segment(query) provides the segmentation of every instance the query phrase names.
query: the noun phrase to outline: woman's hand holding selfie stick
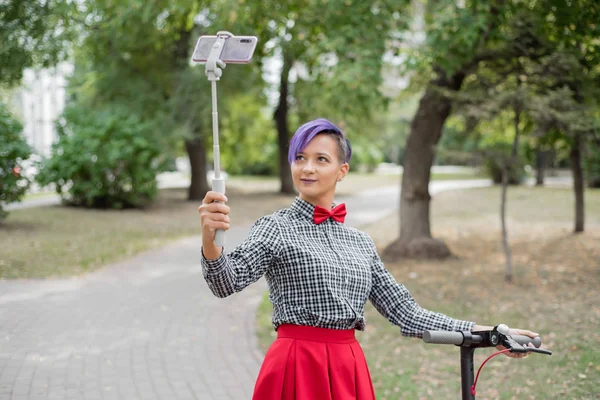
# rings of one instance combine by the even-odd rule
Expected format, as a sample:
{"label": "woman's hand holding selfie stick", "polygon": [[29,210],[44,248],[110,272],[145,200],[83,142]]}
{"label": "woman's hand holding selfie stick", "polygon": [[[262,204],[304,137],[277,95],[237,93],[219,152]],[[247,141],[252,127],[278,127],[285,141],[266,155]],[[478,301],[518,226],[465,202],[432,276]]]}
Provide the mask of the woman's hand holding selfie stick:
{"label": "woman's hand holding selfie stick", "polygon": [[230,220],[229,216],[230,208],[224,203],[228,200],[225,195],[221,193],[213,191],[209,191],[205,196],[198,210],[200,214],[202,225],[202,245],[204,257],[209,260],[213,260],[219,257],[222,252],[223,247],[216,242],[215,237],[218,232],[224,232],[230,228]]}

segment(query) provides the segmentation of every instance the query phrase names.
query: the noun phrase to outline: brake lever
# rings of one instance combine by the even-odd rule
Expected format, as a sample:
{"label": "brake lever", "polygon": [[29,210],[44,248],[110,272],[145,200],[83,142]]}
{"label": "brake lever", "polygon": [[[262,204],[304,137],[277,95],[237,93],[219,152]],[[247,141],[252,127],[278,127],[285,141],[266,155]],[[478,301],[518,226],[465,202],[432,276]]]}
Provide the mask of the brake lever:
{"label": "brake lever", "polygon": [[528,351],[543,354],[548,355],[552,355],[552,351],[546,349],[542,349],[533,347],[534,348],[527,348]]}
{"label": "brake lever", "polygon": [[552,351],[544,349],[537,348],[535,347],[523,346],[517,342],[509,336],[500,333],[500,344],[506,348],[510,350],[511,353],[524,353],[533,352],[548,355],[552,355]]}
{"label": "brake lever", "polygon": [[508,336],[500,334],[500,344],[506,348],[510,350],[511,353],[526,353],[528,352],[528,348],[524,347],[517,342],[515,340]]}

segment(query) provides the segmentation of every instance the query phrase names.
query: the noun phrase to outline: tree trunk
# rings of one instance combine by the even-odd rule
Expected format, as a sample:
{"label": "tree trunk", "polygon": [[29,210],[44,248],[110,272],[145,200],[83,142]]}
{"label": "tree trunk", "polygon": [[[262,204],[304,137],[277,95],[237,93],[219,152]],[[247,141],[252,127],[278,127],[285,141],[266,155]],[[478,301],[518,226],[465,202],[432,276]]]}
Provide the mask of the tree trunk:
{"label": "tree trunk", "polygon": [[460,89],[465,75],[457,72],[451,79],[440,79],[436,81],[432,81],[420,101],[418,109],[411,123],[411,128],[404,155],[400,205],[400,237],[384,250],[383,255],[387,260],[395,260],[401,257],[422,258],[445,258],[451,255],[447,246],[441,241],[432,238],[430,230],[430,216],[429,209],[431,197],[428,190],[431,167],[433,163],[435,154],[435,147],[441,137],[444,124],[451,111],[451,100],[440,93],[436,87],[441,87],[455,91]]}
{"label": "tree trunk", "polygon": [[570,154],[570,158],[573,177],[574,186],[573,186],[575,198],[575,222],[574,233],[579,233],[584,232],[585,213],[584,202],[584,181],[582,165],[582,138],[580,134],[576,134],[574,138]]}
{"label": "tree trunk", "polygon": [[[433,68],[438,77],[430,82],[411,124],[411,129],[405,150],[400,203],[400,237],[386,248],[382,255],[389,260],[394,260],[400,257],[435,258],[445,258],[451,255],[447,246],[441,241],[432,238],[430,231],[430,220],[429,211],[430,197],[428,189],[435,148],[442,134],[444,125],[451,111],[451,100],[438,92],[435,88],[442,88],[456,91],[460,89],[467,74],[473,72],[485,57],[476,53],[449,78],[438,65]],[[499,0],[491,6],[489,24],[481,34],[478,49],[484,49],[493,31],[497,29],[500,19],[500,7],[504,5],[504,0]]]}
{"label": "tree trunk", "polygon": [[506,214],[507,192],[509,180],[510,169],[517,159],[520,131],[519,127],[520,119],[520,107],[515,106],[515,113],[514,124],[515,134],[511,154],[508,160],[502,168],[502,182],[501,205],[500,215],[502,230],[502,242],[505,255],[505,275],[504,273],[505,282],[512,283],[513,277],[513,273],[512,254],[508,238],[506,219]]}
{"label": "tree trunk", "polygon": [[[173,60],[176,68],[185,68],[187,63],[189,63],[190,53],[190,42],[192,30],[183,28],[179,30],[179,37],[175,43],[173,50]],[[183,27],[184,26],[188,25],[184,22],[182,22]],[[187,18],[187,16],[184,17]]]}
{"label": "tree trunk", "polygon": [[[207,181],[207,157],[204,142],[199,132],[192,132],[195,136],[190,139],[185,139],[185,147],[189,158],[191,174],[190,185],[188,189],[188,201],[201,201],[210,187]],[[190,42],[192,29],[182,28],[179,31],[179,37],[175,43],[172,60],[173,64],[173,70],[188,68],[190,55]],[[185,22],[186,15],[181,23],[183,27],[188,26]]]}
{"label": "tree trunk", "polygon": [[207,161],[206,152],[202,138],[198,137],[185,140],[185,146],[190,161],[191,173],[191,182],[188,191],[188,200],[198,201],[203,199],[206,193],[210,188],[207,181],[207,172],[206,163]]}
{"label": "tree trunk", "polygon": [[290,167],[288,161],[288,149],[290,137],[288,122],[288,115],[289,107],[288,102],[289,88],[289,84],[288,80],[293,61],[288,57],[284,50],[283,59],[283,65],[280,79],[279,102],[273,116],[275,121],[278,134],[279,160],[280,192],[290,194],[295,193]]}
{"label": "tree trunk", "polygon": [[500,213],[502,233],[502,242],[503,248],[505,255],[505,275],[504,273],[505,282],[510,283],[512,282],[512,254],[510,246],[508,240],[508,236],[506,222],[506,202],[508,185],[509,175],[509,166],[504,166],[502,170],[502,177],[501,198]]}
{"label": "tree trunk", "polygon": [[541,146],[538,146],[536,150],[536,186],[544,186],[545,171],[546,167],[547,151],[542,150]]}

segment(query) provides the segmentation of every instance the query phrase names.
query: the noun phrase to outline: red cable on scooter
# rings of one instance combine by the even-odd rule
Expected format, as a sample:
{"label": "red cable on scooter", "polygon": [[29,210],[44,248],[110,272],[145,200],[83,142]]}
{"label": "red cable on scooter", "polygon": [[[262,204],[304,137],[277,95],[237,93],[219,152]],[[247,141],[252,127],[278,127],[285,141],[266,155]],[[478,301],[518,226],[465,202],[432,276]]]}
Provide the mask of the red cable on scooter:
{"label": "red cable on scooter", "polygon": [[479,368],[477,373],[476,376],[474,383],[471,388],[471,395],[475,396],[476,394],[476,386],[480,372],[483,367],[487,362],[487,361],[496,356],[503,353],[510,352],[510,349],[505,349],[494,353],[484,360],[484,361]]}

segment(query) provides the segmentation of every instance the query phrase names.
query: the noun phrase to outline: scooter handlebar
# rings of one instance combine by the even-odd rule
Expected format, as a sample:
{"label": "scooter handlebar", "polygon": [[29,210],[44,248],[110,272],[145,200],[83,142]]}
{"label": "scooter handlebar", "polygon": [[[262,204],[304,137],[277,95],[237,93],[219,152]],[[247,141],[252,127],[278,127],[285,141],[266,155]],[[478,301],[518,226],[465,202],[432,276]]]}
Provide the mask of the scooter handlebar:
{"label": "scooter handlebar", "polygon": [[427,343],[436,344],[444,344],[461,345],[464,341],[464,336],[462,332],[450,331],[423,331],[423,341]]}
{"label": "scooter handlebar", "polygon": [[541,347],[542,340],[539,336],[532,338],[528,336],[520,335],[511,335],[510,337],[514,340],[521,345],[527,345],[531,343],[537,348]]}
{"label": "scooter handlebar", "polygon": [[[449,331],[423,331],[423,340],[425,343],[436,344],[462,345],[465,341],[465,335],[463,332]],[[543,340],[539,336],[532,338],[528,336],[520,335],[510,335],[509,337],[521,345],[525,346],[531,343],[537,348],[539,348]],[[471,332],[470,336],[472,338],[477,336],[478,332]]]}

